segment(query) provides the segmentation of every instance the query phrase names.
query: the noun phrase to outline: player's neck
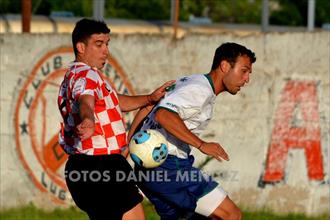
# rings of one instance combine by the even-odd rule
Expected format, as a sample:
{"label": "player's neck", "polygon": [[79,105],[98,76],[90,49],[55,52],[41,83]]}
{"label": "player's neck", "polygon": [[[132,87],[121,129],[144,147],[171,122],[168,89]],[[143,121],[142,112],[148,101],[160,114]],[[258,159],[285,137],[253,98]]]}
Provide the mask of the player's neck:
{"label": "player's neck", "polygon": [[85,64],[91,67],[95,67],[93,66],[92,66],[84,56],[77,55],[76,58],[75,62],[76,60],[76,62],[80,62]]}
{"label": "player's neck", "polygon": [[222,82],[223,75],[220,71],[219,69],[215,69],[217,70],[213,70],[207,75],[209,75],[213,82],[215,93],[215,95],[217,95],[224,91],[225,91],[225,86],[223,84],[223,80]]}
{"label": "player's neck", "polygon": [[77,54],[75,61],[75,62],[79,62],[84,63],[88,65],[88,61],[87,63],[86,61],[82,56],[78,55]]}

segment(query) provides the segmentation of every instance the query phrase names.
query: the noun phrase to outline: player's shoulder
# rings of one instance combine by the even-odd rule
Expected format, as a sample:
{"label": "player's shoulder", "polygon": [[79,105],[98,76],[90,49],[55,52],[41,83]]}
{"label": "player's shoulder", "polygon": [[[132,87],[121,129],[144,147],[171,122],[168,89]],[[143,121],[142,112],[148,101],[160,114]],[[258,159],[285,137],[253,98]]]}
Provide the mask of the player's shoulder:
{"label": "player's shoulder", "polygon": [[69,64],[69,69],[71,73],[76,74],[82,74],[89,71],[91,68],[91,67],[84,63],[80,62],[73,62]]}
{"label": "player's shoulder", "polygon": [[208,82],[206,77],[202,74],[195,74],[197,75],[192,75],[180,78],[177,80],[174,86],[172,86],[171,90],[166,93],[164,100],[167,100],[166,101],[174,99],[177,101],[184,102],[197,102],[194,104],[197,104],[198,100],[203,100],[210,96],[212,96],[212,91],[207,84]]}
{"label": "player's shoulder", "polygon": [[204,90],[207,85],[207,83],[205,75],[201,74],[193,74],[195,75],[186,76],[181,78],[177,80],[178,89],[191,90],[196,90],[196,89],[200,90],[200,89]]}
{"label": "player's shoulder", "polygon": [[101,78],[100,74],[97,69],[93,68],[86,64],[81,62],[75,62],[71,64],[70,65],[70,72],[77,77],[76,78],[76,79],[80,78],[84,78],[97,82],[102,82],[102,78]]}

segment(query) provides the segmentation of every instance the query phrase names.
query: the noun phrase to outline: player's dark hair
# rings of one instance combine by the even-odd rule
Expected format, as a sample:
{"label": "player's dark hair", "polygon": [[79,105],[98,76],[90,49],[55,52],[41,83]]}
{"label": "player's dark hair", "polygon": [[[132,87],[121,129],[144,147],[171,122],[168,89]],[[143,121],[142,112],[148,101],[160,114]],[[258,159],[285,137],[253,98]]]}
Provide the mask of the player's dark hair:
{"label": "player's dark hair", "polygon": [[251,63],[254,63],[256,60],[255,53],[243,46],[239,44],[230,42],[228,42],[221,45],[216,49],[213,61],[212,68],[210,69],[214,70],[217,69],[221,62],[221,61],[225,60],[229,62],[232,67],[235,65],[236,61],[239,56],[247,55],[250,59]]}
{"label": "player's dark hair", "polygon": [[77,43],[80,42],[87,44],[89,38],[94,34],[102,34],[100,33],[106,34],[110,33],[110,30],[107,26],[105,22],[89,19],[83,18],[77,22],[74,29],[72,33],[72,42],[75,55],[77,56],[78,52],[76,46]]}

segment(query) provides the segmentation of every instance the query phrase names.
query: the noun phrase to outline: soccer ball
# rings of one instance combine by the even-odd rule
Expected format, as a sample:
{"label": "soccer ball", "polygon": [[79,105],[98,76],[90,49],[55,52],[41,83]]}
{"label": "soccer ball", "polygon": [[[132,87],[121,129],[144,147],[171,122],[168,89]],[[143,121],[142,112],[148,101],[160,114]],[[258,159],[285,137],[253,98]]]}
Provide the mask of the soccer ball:
{"label": "soccer ball", "polygon": [[166,160],[168,153],[168,143],[164,136],[160,132],[150,129],[146,129],[148,130],[143,130],[136,133],[132,138],[129,144],[130,151],[130,155],[132,159],[137,165],[142,166],[146,168],[153,168],[158,166],[162,164]]}

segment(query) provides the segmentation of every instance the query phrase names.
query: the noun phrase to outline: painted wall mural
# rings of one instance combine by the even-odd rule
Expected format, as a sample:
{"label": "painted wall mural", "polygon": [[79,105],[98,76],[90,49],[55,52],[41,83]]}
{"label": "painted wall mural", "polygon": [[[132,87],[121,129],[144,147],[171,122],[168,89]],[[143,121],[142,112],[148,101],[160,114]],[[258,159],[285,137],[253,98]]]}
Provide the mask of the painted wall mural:
{"label": "painted wall mural", "polygon": [[[74,59],[71,47],[61,47],[47,53],[36,63],[19,93],[15,111],[16,148],[20,159],[26,171],[35,185],[40,191],[48,193],[54,203],[63,204],[72,202],[66,187],[63,172],[64,166],[67,156],[58,144],[58,136],[60,116],[58,112],[56,103],[59,85],[66,71],[66,66]],[[301,149],[305,152],[309,180],[324,181],[325,176],[324,165],[324,158],[321,143],[321,130],[320,125],[316,81],[306,81],[292,80],[287,82],[282,92],[275,115],[273,128],[263,174],[258,186],[262,188],[267,184],[273,184],[283,181],[285,177],[285,171],[288,158],[288,152],[292,149]],[[111,57],[105,67],[103,73],[108,82],[120,93],[127,94],[134,94],[131,84],[127,81],[127,77],[122,68],[115,58]],[[133,113],[125,114],[126,123],[128,128],[133,118]]]}
{"label": "painted wall mural", "polygon": [[274,119],[274,124],[267,156],[265,170],[262,179],[259,183],[259,187],[264,187],[264,184],[272,184],[280,182],[285,179],[285,172],[289,151],[293,149],[298,149],[304,151],[306,162],[308,179],[311,181],[316,181],[323,182],[325,179],[324,162],[324,157],[321,144],[321,130],[320,123],[319,106],[317,94],[317,81],[309,81],[289,80],[286,84],[281,94],[281,98],[276,111]]}
{"label": "painted wall mural", "polygon": [[[63,204],[72,202],[66,187],[63,170],[67,156],[58,143],[58,134],[60,127],[59,123],[61,117],[57,109],[57,98],[59,86],[66,71],[67,64],[74,60],[73,53],[71,47],[61,47],[47,53],[34,65],[23,86],[20,90],[15,110],[15,115],[16,147],[19,158],[29,176],[37,188],[43,192],[47,192],[54,203]],[[122,68],[115,58],[111,57],[105,67],[103,72],[104,76],[117,91],[122,94],[134,94],[134,91]],[[128,128],[133,118],[132,112],[125,115],[126,124]]]}

